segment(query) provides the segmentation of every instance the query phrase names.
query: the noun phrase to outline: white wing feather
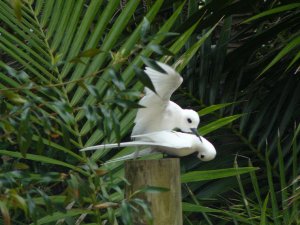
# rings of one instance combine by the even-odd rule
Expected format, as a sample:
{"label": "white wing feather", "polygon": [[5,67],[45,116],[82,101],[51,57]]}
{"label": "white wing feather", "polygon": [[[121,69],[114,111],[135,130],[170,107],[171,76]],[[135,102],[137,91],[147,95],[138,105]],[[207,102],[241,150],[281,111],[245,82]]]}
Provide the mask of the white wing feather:
{"label": "white wing feather", "polygon": [[[165,146],[164,144],[158,143],[149,142],[141,141],[133,141],[131,142],[116,143],[110,144],[105,144],[93,146],[87,147],[80,150],[81,151],[97,150],[100,149],[106,149],[122,147],[140,146]],[[167,145],[166,147],[168,147]]]}
{"label": "white wing feather", "polygon": [[106,149],[122,147],[140,146],[164,148],[173,149],[178,149],[191,148],[191,142],[187,139],[181,137],[181,133],[177,132],[165,131],[161,131],[159,132],[155,132],[147,134],[134,136],[134,137],[139,139],[137,141],[127,142],[109,144],[105,144],[87,147],[80,150],[81,151],[85,151],[101,149]]}
{"label": "white wing feather", "polygon": [[193,141],[190,139],[194,138],[194,135],[179,132],[171,131],[160,131],[156,132],[153,132],[145,134],[138,135],[134,135],[131,137],[137,140],[146,142],[163,143],[163,146],[176,149],[191,148],[192,146]]}
{"label": "white wing feather", "polygon": [[[156,93],[152,92],[149,88],[145,88],[146,95],[139,101],[139,104],[146,107],[138,110],[134,121],[135,125],[132,131],[132,135],[144,133],[152,129],[154,127],[159,127],[164,125],[160,125],[165,121],[161,121],[167,113],[167,108],[170,103],[170,98],[174,91],[182,84],[183,78],[171,67],[163,63],[157,62],[157,64],[167,73],[162,73],[146,66],[145,72],[151,80],[155,88]],[[152,123],[152,127],[148,125]]]}
{"label": "white wing feather", "polygon": [[[179,73],[178,73],[171,67],[165,64],[160,62],[155,62],[167,73],[162,73],[151,68],[147,67],[145,69],[145,73],[148,75],[152,82],[155,88],[157,95],[160,97],[161,101],[169,101],[171,96],[176,89],[180,86],[183,80]],[[150,94],[155,94],[150,90],[146,88],[146,96]]]}

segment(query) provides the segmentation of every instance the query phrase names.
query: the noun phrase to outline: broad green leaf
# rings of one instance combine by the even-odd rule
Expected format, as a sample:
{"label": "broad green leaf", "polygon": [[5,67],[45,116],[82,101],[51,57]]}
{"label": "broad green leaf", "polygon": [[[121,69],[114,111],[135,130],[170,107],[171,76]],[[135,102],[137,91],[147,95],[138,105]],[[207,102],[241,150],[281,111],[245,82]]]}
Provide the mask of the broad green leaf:
{"label": "broad green leaf", "polygon": [[33,136],[32,127],[31,129],[32,125],[30,119],[30,108],[28,107],[22,110],[24,111],[21,113],[20,122],[18,129],[17,138],[21,154],[25,157],[27,151],[30,147],[32,140],[32,134]]}
{"label": "broad green leaf", "polygon": [[238,119],[243,115],[239,114],[237,115],[235,115],[222,118],[210,123],[209,124],[202,127],[198,130],[201,135],[205,135],[218,129],[229,124]]}
{"label": "broad green leaf", "polygon": [[[66,201],[66,196],[64,195],[55,195],[51,196],[48,196],[48,197],[52,203],[59,204],[63,204],[64,201]],[[34,202],[39,205],[46,205],[46,203],[44,198],[43,196],[41,197],[36,197],[34,198]]]}
{"label": "broad green leaf", "polygon": [[[134,12],[139,3],[139,1],[129,1],[121,12],[117,19],[114,23],[114,25],[107,35],[106,35],[102,45],[101,46],[101,50],[104,52],[109,52],[119,38],[122,31],[125,29],[126,25]],[[102,66],[105,61],[107,57],[107,54],[100,54],[93,58],[93,62],[89,65],[87,73],[88,74],[92,73],[96,71]],[[74,95],[73,99],[71,104],[73,104],[79,100],[83,94],[79,88]],[[81,76],[83,71],[80,73],[76,71],[77,72],[73,75],[72,79],[75,79]],[[112,7],[116,7],[117,6],[115,1],[111,1],[109,5],[108,6]],[[74,84],[70,84],[67,88],[69,91],[74,85]],[[109,22],[110,18],[103,18],[103,20],[109,20],[106,22]],[[111,4],[114,4],[114,6],[111,6]],[[113,12],[108,12],[111,13]]]}
{"label": "broad green leaf", "polygon": [[150,23],[148,19],[146,18],[148,17],[144,17],[141,27],[140,32],[141,30],[141,35],[142,41],[146,42],[148,38],[148,36],[150,29]]}
{"label": "broad green leaf", "polygon": [[[245,190],[243,184],[240,174],[237,174],[236,177],[238,182],[239,188],[241,195],[241,197],[243,201],[245,209],[246,209],[247,215],[251,224],[252,225],[254,225],[253,216],[250,208],[249,205]],[[235,158],[234,163],[234,167],[235,169],[239,169],[236,157]]]}
{"label": "broad green leaf", "polygon": [[276,197],[275,188],[273,180],[273,176],[272,169],[273,171],[271,164],[269,160],[269,154],[268,147],[267,145],[265,153],[267,172],[267,177],[271,199],[271,203],[274,222],[275,225],[280,225],[281,223],[282,225],[281,220],[279,217],[279,207],[278,202]]}
{"label": "broad green leaf", "polygon": [[195,171],[186,173],[181,176],[181,181],[182,183],[193,182],[203,181],[217,179],[229,177],[234,176],[241,174],[248,173],[252,171],[254,171],[258,169],[257,167],[241,167],[239,168],[235,168],[221,169],[215,170],[199,171]]}
{"label": "broad green leaf", "polygon": [[[76,15],[73,14],[75,5],[80,5],[80,3],[79,1],[73,2],[75,1],[64,1],[63,4],[62,8],[64,9],[63,12],[60,17],[60,21],[59,22],[55,28],[56,31],[51,42],[51,49],[53,49],[53,52],[59,52],[61,51],[57,50],[59,46],[63,41],[65,37],[69,35],[69,29],[70,21],[72,21],[74,16],[76,19]],[[63,55],[65,54],[60,54],[61,57],[65,56]]]}
{"label": "broad green leaf", "polygon": [[222,104],[212,105],[203,109],[198,112],[199,116],[203,116],[211,113],[216,111],[220,109],[222,109],[233,104],[236,104],[234,103],[224,103]]}
{"label": "broad green leaf", "polygon": [[117,117],[113,112],[112,116],[113,124],[114,134],[115,132],[117,142],[120,142],[121,140],[121,131],[120,122],[119,122]]}
{"label": "broad green leaf", "polygon": [[293,64],[294,66],[295,61],[296,63],[300,57],[300,51],[299,51],[289,65],[288,64],[287,71]]}
{"label": "broad green leaf", "polygon": [[182,206],[183,212],[196,212],[213,213],[219,213],[222,211],[220,210],[211,208],[199,205],[192,204],[187,202],[182,202]]}
{"label": "broad green leaf", "polygon": [[111,79],[114,84],[119,90],[124,91],[126,88],[123,80],[120,74],[115,71],[116,70],[111,69],[110,68],[109,73],[111,77]]}
{"label": "broad green leaf", "polygon": [[268,194],[265,199],[263,205],[261,212],[260,223],[260,225],[267,225],[267,214],[266,216],[267,211],[267,207],[269,198],[269,194]]}
{"label": "broad green leaf", "polygon": [[10,199],[14,202],[13,206],[16,208],[19,208],[23,210],[26,216],[27,214],[27,210],[28,212],[27,205],[25,199],[18,194],[16,190],[12,189],[10,189],[7,194],[8,194]]}
{"label": "broad green leaf", "polygon": [[214,26],[199,39],[195,44],[180,57],[175,64],[175,67],[179,72],[183,70],[183,69],[194,55],[195,55],[198,50],[205,41],[211,34],[215,28],[216,28],[217,24]]}
{"label": "broad green leaf", "polygon": [[125,225],[129,225],[133,224],[132,221],[132,211],[129,204],[126,200],[123,200],[121,203],[121,213],[122,217],[121,217],[123,222]]}
{"label": "broad green leaf", "polygon": [[22,18],[22,1],[20,0],[12,0],[10,1],[15,13],[16,17],[20,22]]}
{"label": "broad green leaf", "polygon": [[[173,53],[174,54],[178,53],[182,47],[186,44],[187,41],[193,33],[197,27],[200,21],[200,20],[197,22],[192,26],[186,32],[179,36],[175,43],[169,48],[169,51]],[[171,58],[171,56],[164,56],[162,61],[166,62],[170,60]]]}
{"label": "broad green leaf", "polygon": [[[279,168],[279,174],[281,189],[281,194],[282,208],[284,208],[284,209],[288,207],[287,204],[288,193],[287,192],[287,183],[285,173],[284,157],[283,156],[282,147],[280,141],[280,136],[278,133],[277,140],[278,138],[277,147],[278,156]],[[288,212],[283,215],[284,223],[288,223]]]}
{"label": "broad green leaf", "polygon": [[100,51],[102,50],[95,48],[91,48],[93,49],[89,49],[79,53],[77,56],[70,60],[71,63],[72,61],[80,59],[82,57],[86,57],[90,58],[95,56],[100,53],[103,53],[103,51]]}
{"label": "broad green leaf", "polygon": [[73,152],[65,147],[61,145],[44,138],[42,138],[36,135],[33,135],[33,140],[37,142],[42,142],[41,144],[49,146],[54,149],[60,151],[67,153],[68,155],[73,157],[80,161],[84,161],[83,157],[82,157],[74,152]]}
{"label": "broad green leaf", "polygon": [[153,216],[151,212],[151,207],[150,209],[151,205],[146,201],[141,199],[134,199],[131,201],[135,203],[140,206],[141,206],[146,216],[147,220],[147,224],[152,225],[153,225]]}
{"label": "broad green leaf", "polygon": [[138,108],[142,108],[144,107],[135,102],[123,99],[117,98],[113,100],[114,103],[119,106],[123,108],[130,109]]}
{"label": "broad green leaf", "polygon": [[52,105],[55,109],[58,115],[69,125],[74,124],[75,122],[74,118],[72,114],[72,109],[68,103],[63,101],[56,101],[52,103]]}
{"label": "broad green leaf", "polygon": [[26,154],[26,158],[23,157],[21,153],[12,151],[4,150],[0,150],[0,154],[1,154],[17,158],[25,159],[39,162],[44,163],[56,165],[63,166],[81,173],[81,174],[86,175],[88,173],[78,167],[61,161],[47,157],[42,155]]}
{"label": "broad green leaf", "polygon": [[[71,210],[67,210],[65,213],[61,212],[56,212],[51,215],[46,216],[38,220],[37,223],[39,225],[45,224],[49,224],[49,223],[53,222],[53,223],[59,220],[59,219],[63,219],[67,217],[70,217],[79,216],[83,214],[94,214],[94,212],[90,210],[72,209]],[[32,225],[36,225],[33,223],[29,224]]]}
{"label": "broad green leaf", "polygon": [[276,14],[281,12],[285,12],[293,9],[300,8],[300,3],[292,3],[294,4],[290,4],[281,6],[268,10],[265,11],[261,13],[254,15],[256,16],[251,17],[248,19],[242,22],[243,23],[249,23],[251,21],[256,20],[263,17],[270,15]]}
{"label": "broad green leaf", "polygon": [[0,201],[0,208],[1,214],[3,218],[4,225],[9,225],[11,224],[11,220],[8,208],[7,207],[7,206],[4,201]]}
{"label": "broad green leaf", "polygon": [[268,70],[275,64],[278,62],[286,55],[295,48],[300,45],[300,36],[299,36],[295,38],[286,45],[276,56],[264,69],[260,74],[259,76],[260,76],[266,72]]}
{"label": "broad green leaf", "polygon": [[[264,207],[262,205],[261,194],[260,189],[258,183],[258,178],[254,171],[250,172],[251,181],[256,197],[257,200],[260,207],[260,208]],[[250,159],[249,158],[248,165],[249,167],[253,167],[253,165]]]}
{"label": "broad green leaf", "polygon": [[150,186],[146,185],[148,186],[143,187],[140,189],[134,192],[130,197],[131,198],[132,198],[141,193],[160,193],[170,191],[170,189],[168,188],[154,186]]}
{"label": "broad green leaf", "polygon": [[12,91],[6,90],[0,90],[0,94],[4,96],[10,101],[13,103],[18,104],[24,104],[28,101],[22,97],[18,94]]}

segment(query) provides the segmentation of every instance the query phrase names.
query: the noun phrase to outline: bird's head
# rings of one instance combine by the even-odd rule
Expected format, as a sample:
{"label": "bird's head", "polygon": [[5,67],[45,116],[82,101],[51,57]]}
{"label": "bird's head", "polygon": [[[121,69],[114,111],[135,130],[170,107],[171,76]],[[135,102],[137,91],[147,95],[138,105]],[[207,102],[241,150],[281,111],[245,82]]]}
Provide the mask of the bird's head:
{"label": "bird's head", "polygon": [[181,131],[188,133],[192,133],[199,137],[201,141],[201,139],[198,133],[197,128],[199,124],[200,120],[198,113],[193,110],[188,109],[184,109],[183,112],[182,120],[180,124],[182,125],[179,127]]}
{"label": "bird's head", "polygon": [[209,141],[202,137],[202,142],[198,142],[198,152],[199,152],[197,157],[202,161],[208,161],[213,160],[216,156],[216,150],[215,148]]}

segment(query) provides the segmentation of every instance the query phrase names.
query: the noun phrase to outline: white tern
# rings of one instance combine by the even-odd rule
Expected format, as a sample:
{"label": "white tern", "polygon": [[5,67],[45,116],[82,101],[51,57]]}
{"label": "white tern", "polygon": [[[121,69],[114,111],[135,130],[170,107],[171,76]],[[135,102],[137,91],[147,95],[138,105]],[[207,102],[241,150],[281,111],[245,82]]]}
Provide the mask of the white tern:
{"label": "white tern", "polygon": [[[136,139],[130,142],[126,142],[110,144],[105,144],[88,147],[80,150],[81,151],[85,151],[102,149],[135,146],[147,147],[149,148],[142,151],[139,151],[138,156],[142,156],[151,154],[155,152],[160,152],[179,157],[189,155],[195,152],[198,152],[197,157],[202,161],[209,161],[215,158],[216,154],[215,147],[206,139],[202,137],[201,141],[196,135],[192,134],[185,133],[173,131],[159,131],[146,134],[138,135],[132,137]],[[133,153],[128,155],[115,159],[109,162],[113,162],[136,158],[138,154]]]}
{"label": "white tern", "polygon": [[198,136],[197,130],[200,120],[199,115],[193,110],[187,109],[183,109],[178,105],[172,101],[170,101],[170,98],[173,93],[181,84],[183,80],[180,74],[171,67],[161,62],[156,62],[160,68],[167,73],[162,73],[149,67],[145,67],[145,72],[149,77],[152,82],[155,89],[156,93],[145,87],[145,95],[139,102],[139,104],[145,107],[138,110],[136,117],[134,121],[135,125],[132,131],[132,136],[159,131],[168,130],[172,130],[176,128],[180,129],[183,132],[190,133],[192,132]]}

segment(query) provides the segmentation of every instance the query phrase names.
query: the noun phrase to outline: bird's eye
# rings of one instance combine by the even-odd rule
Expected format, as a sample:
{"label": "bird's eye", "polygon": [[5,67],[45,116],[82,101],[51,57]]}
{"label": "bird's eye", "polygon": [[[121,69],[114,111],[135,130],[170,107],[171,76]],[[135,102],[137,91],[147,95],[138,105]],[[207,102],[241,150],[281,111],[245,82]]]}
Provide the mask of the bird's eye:
{"label": "bird's eye", "polygon": [[187,119],[188,123],[192,123],[192,120],[189,118]]}

